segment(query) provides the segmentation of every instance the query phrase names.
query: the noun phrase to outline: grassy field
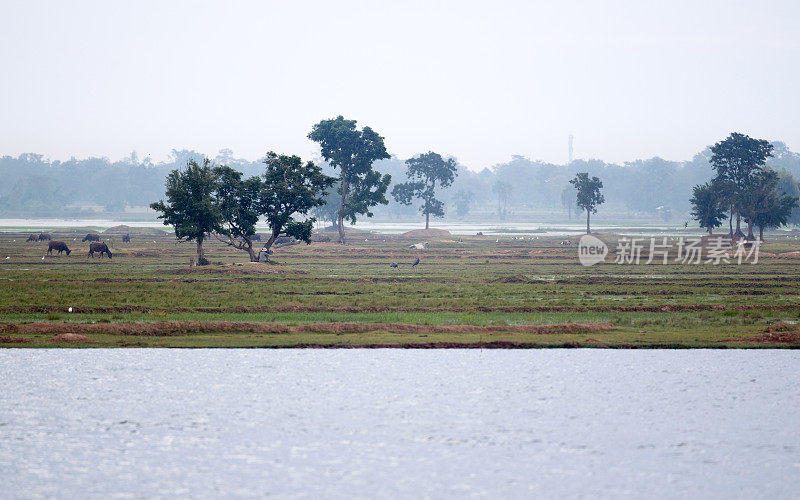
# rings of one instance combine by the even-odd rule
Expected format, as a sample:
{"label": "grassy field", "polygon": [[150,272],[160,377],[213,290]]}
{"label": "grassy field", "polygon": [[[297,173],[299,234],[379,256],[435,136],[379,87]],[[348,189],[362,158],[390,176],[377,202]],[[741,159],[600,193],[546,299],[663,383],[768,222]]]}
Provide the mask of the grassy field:
{"label": "grassy field", "polygon": [[[402,347],[793,347],[800,346],[798,281],[800,277],[800,244],[794,237],[774,237],[762,247],[759,264],[691,265],[678,264],[614,265],[615,236],[599,235],[612,246],[608,262],[585,268],[578,263],[576,246],[560,246],[561,238],[463,237],[431,242],[425,251],[408,248],[419,239],[359,234],[346,247],[327,242],[276,248],[275,264],[249,264],[246,253],[210,241],[206,252],[212,266],[188,268],[195,244],[176,242],[173,236],[134,235],[129,244],[114,236],[104,237],[114,253],[113,259],[87,259],[88,244],[80,241],[86,230],[50,231],[72,248],[72,255],[44,256],[48,243],[26,243],[27,232],[0,232],[0,347],[99,347],[122,346],[195,347],[397,346]],[[409,265],[418,256],[422,261],[416,268]]]}

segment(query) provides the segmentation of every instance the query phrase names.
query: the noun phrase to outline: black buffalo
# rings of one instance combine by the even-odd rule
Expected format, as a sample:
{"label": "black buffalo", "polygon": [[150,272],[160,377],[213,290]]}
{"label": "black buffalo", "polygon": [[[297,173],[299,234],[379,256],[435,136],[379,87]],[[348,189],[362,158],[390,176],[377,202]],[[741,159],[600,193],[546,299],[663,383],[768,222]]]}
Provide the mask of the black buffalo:
{"label": "black buffalo", "polygon": [[55,250],[59,254],[65,251],[68,256],[72,252],[63,241],[50,241],[47,253],[50,254]]}
{"label": "black buffalo", "polygon": [[32,242],[36,242],[38,238],[36,234],[32,234],[30,235],[29,235],[26,241],[29,242],[34,241]]}
{"label": "black buffalo", "polygon": [[48,233],[40,233],[38,236],[38,241],[51,241],[52,239],[51,235]]}
{"label": "black buffalo", "polygon": [[122,236],[122,242],[127,243],[128,243],[132,240],[131,239],[129,234],[126,234]]}
{"label": "black buffalo", "polygon": [[97,234],[89,233],[82,239],[82,243],[87,241],[92,242],[96,242],[100,241],[100,236]]}
{"label": "black buffalo", "polygon": [[88,251],[87,257],[93,257],[95,252],[99,253],[101,257],[105,252],[110,260],[112,258],[112,254],[109,249],[105,242],[99,243],[95,242],[90,244],[89,253]]}

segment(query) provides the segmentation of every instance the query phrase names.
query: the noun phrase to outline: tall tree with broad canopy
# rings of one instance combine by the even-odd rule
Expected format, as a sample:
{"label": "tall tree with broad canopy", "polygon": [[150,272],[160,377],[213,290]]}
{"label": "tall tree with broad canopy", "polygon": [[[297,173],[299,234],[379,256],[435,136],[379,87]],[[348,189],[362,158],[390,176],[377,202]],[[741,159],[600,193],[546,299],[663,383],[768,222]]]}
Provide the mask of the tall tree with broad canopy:
{"label": "tall tree with broad canopy", "polygon": [[793,209],[797,206],[798,198],[789,196],[784,192],[778,190],[779,174],[772,170],[764,170],[755,178],[746,198],[748,211],[745,219],[748,224],[748,239],[754,240],[753,227],[757,226],[759,230],[759,240],[763,241],[763,232],[765,227],[779,227],[788,223]]}
{"label": "tall tree with broad canopy", "polygon": [[455,160],[451,158],[445,159],[437,153],[431,151],[406,160],[408,182],[397,184],[392,190],[392,195],[397,202],[409,206],[414,198],[422,199],[421,211],[425,216],[425,229],[429,229],[430,216],[444,217],[444,203],[435,198],[436,183],[443,188],[449,187],[457,175],[457,166]]}
{"label": "tall tree with broad canopy", "polygon": [[339,169],[341,197],[337,223],[340,243],[346,243],[343,220],[347,219],[354,225],[358,215],[374,216],[369,208],[378,204],[388,204],[385,194],[391,181],[391,175],[382,175],[373,169],[373,163],[378,160],[391,158],[386,150],[383,138],[369,127],[364,127],[359,131],[356,126],[356,120],[346,120],[341,115],[336,118],[321,121],[313,126],[308,138],[320,145],[322,156],[335,168]]}
{"label": "tall tree with broad canopy", "polygon": [[223,215],[222,229],[216,233],[217,239],[235,248],[247,251],[250,257],[251,262],[258,262],[258,256],[253,247],[253,237],[256,231],[256,224],[260,218],[259,204],[262,193],[263,184],[260,178],[254,177],[247,179],[242,179],[242,173],[225,165],[214,168],[214,172],[217,179],[216,195]]}
{"label": "tall tree with broad canopy", "polygon": [[752,207],[747,203],[748,194],[761,171],[762,172],[768,158],[772,156],[773,146],[767,141],[752,138],[744,134],[733,132],[724,140],[711,147],[712,156],[709,161],[717,174],[717,180],[729,184],[732,189],[730,196],[732,209],[736,217],[736,230],[733,236],[744,238],[744,234],[741,230],[741,218],[749,214],[752,218]]}
{"label": "tall tree with broad canopy", "polygon": [[188,161],[186,169],[175,169],[168,174],[166,182],[166,204],[163,199],[150,205],[153,210],[162,213],[157,217],[163,220],[164,225],[173,225],[177,239],[195,240],[197,244],[197,264],[207,264],[203,250],[203,242],[209,234],[223,230],[223,214],[219,203],[215,195],[217,184],[216,177],[208,159],[202,159],[202,165],[193,159]]}
{"label": "tall tree with broad canopy", "polygon": [[246,180],[241,179],[242,174],[228,167],[215,168],[219,182],[217,191],[223,215],[223,229],[217,232],[225,238],[218,238],[229,245],[247,251],[253,263],[259,260],[252,246],[252,236],[255,232],[255,224],[263,215],[270,230],[270,236],[262,246],[268,251],[278,237],[288,235],[309,244],[315,218],[307,218],[303,221],[294,221],[294,215],[307,215],[309,211],[325,203],[326,190],[334,183],[335,179],[324,175],[319,167],[312,162],[303,163],[298,156],[279,155],[270,151],[265,158],[266,170],[262,177],[252,177]]}
{"label": "tall tree with broad canopy", "polygon": [[693,195],[690,201],[692,205],[692,217],[698,222],[700,227],[706,228],[709,234],[713,234],[713,228],[717,227],[726,219],[726,214],[721,196],[712,183],[704,183],[706,184],[693,186]]}
{"label": "tall tree with broad canopy", "polygon": [[589,178],[587,171],[582,173],[577,173],[575,178],[568,181],[574,186],[577,191],[576,198],[576,205],[586,211],[587,217],[587,234],[590,234],[590,215],[597,212],[597,207],[605,202],[605,198],[600,191],[604,185],[597,176]]}

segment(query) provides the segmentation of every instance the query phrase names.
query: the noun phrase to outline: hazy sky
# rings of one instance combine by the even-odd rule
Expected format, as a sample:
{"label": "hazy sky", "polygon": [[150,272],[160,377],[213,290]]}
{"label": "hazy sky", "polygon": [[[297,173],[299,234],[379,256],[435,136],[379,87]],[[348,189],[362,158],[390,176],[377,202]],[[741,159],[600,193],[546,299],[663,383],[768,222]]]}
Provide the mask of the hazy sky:
{"label": "hazy sky", "polygon": [[784,141],[796,151],[800,145],[800,1],[679,1],[515,2],[355,1],[206,2],[24,1],[0,0],[0,155],[35,151],[57,159],[95,155],[118,159],[133,150],[156,161],[166,158],[171,148],[190,148],[214,156],[220,148],[232,148],[235,155],[255,160],[269,150],[311,157],[317,148],[305,137],[315,122],[341,114],[372,127],[385,137],[390,153],[402,158],[431,149],[455,157],[474,170],[508,160],[513,153],[558,163],[566,162],[568,134],[575,134],[575,157],[620,161],[657,156],[681,161],[735,130],[759,137]]}

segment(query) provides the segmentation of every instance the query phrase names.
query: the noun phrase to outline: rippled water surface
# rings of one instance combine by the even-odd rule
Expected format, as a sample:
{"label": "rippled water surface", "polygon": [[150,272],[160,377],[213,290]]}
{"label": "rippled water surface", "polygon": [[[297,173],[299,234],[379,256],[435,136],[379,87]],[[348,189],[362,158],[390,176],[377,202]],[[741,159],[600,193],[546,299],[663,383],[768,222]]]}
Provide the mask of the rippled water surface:
{"label": "rippled water surface", "polygon": [[464,496],[513,497],[639,497],[796,498],[800,489],[800,351],[417,350],[90,350],[0,350],[0,497],[118,498],[163,497],[307,497],[460,497]]}

